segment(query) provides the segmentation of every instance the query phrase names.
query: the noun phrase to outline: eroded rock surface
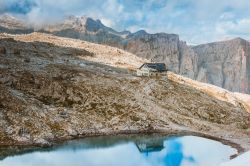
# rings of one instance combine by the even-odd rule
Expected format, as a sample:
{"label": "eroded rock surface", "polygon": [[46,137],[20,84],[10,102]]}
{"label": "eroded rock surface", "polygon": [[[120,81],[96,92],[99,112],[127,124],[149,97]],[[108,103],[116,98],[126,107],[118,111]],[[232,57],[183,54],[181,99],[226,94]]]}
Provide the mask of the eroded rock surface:
{"label": "eroded rock surface", "polygon": [[206,44],[194,47],[193,49],[197,55],[198,64],[198,68],[197,79],[199,81],[206,82],[235,92],[250,93],[250,82],[249,78],[250,74],[250,43],[244,39],[238,38],[237,39],[221,42]]}

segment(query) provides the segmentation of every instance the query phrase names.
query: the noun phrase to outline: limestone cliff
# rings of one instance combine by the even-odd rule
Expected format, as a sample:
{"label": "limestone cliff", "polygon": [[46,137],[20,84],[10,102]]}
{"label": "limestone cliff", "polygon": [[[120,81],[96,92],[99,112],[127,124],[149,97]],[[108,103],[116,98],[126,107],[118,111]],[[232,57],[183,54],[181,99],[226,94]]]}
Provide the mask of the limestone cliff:
{"label": "limestone cliff", "polygon": [[250,63],[249,65],[250,59],[250,44],[245,40],[238,38],[232,40],[220,42],[201,45],[192,48],[197,55],[198,72],[195,78],[199,81],[210,83],[217,86],[222,87],[231,91],[249,93],[250,88],[249,83],[250,85],[249,75],[250,77]]}
{"label": "limestone cliff", "polygon": [[161,33],[155,34],[149,34],[144,31],[140,31],[136,33],[129,35],[126,40],[126,44],[124,47],[124,49],[135,54],[140,57],[148,59],[154,62],[163,62],[167,65],[168,69],[176,73],[180,73],[181,74],[189,77],[194,79],[194,74],[196,70],[196,59],[195,55],[192,50],[187,46],[185,42],[179,40],[178,35]]}

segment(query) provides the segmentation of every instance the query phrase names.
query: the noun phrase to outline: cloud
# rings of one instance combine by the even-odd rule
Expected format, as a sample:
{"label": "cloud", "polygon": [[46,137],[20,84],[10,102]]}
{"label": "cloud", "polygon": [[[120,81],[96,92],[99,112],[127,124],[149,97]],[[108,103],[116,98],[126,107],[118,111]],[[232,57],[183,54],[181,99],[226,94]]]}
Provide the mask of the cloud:
{"label": "cloud", "polygon": [[235,20],[237,21],[231,20],[219,22],[218,23],[216,26],[216,30],[217,32],[222,34],[223,35],[231,34],[233,36],[240,36],[249,37],[250,35],[249,26],[250,28],[250,19],[242,19],[238,20]]}
{"label": "cloud", "polygon": [[248,32],[247,27],[249,27],[250,13],[248,9],[250,8],[250,3],[245,0],[220,0],[215,2],[215,0],[125,0],[91,0],[91,2],[87,0],[25,0],[0,0],[0,13],[12,13],[22,15],[29,22],[38,26],[48,23],[53,23],[59,21],[68,15],[83,15],[99,19],[104,22],[104,24],[120,31],[129,29],[135,31],[140,29],[144,29],[151,33],[162,32],[179,34],[181,39],[185,40],[190,43],[202,43],[238,36],[250,39],[250,35]]}
{"label": "cloud", "polygon": [[25,14],[29,13],[32,9],[32,8],[36,6],[36,3],[32,1],[26,0],[11,0],[7,1],[1,0],[0,3],[0,14],[5,13],[14,13]]}
{"label": "cloud", "polygon": [[112,27],[114,26],[114,24],[112,20],[104,18],[101,18],[100,20],[105,26]]}

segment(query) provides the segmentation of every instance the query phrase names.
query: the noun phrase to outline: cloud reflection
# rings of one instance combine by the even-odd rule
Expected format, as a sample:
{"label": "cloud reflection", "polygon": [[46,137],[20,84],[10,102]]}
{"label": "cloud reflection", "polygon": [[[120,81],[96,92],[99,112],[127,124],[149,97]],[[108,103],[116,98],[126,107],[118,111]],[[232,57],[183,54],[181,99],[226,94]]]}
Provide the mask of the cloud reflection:
{"label": "cloud reflection", "polygon": [[[190,136],[183,136],[185,137],[167,138],[163,139],[165,148],[159,151],[154,151],[146,153],[142,153],[141,154],[133,140],[129,140],[120,144],[114,143],[113,145],[109,141],[109,146],[101,146],[100,143],[98,147],[93,145],[88,147],[81,145],[84,144],[84,140],[80,141],[76,144],[68,144],[67,146],[54,149],[52,151],[40,152],[35,152],[7,158],[0,162],[0,166],[52,166],[69,166],[67,165],[82,166],[132,166],[185,166],[208,165],[210,166],[215,165],[229,159],[229,155],[235,154],[236,150],[218,142],[198,137]],[[154,136],[151,140],[156,139]],[[79,145],[79,149],[75,147]],[[103,142],[108,142],[104,140]]]}

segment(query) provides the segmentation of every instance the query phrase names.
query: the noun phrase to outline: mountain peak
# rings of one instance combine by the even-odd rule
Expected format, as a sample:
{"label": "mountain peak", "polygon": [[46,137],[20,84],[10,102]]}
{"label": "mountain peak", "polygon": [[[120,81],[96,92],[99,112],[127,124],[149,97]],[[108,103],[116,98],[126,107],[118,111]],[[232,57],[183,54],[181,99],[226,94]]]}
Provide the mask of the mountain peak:
{"label": "mountain peak", "polygon": [[95,20],[91,18],[88,17],[86,20],[86,25],[85,23],[86,30],[95,32],[103,28],[105,28],[105,27],[100,20]]}
{"label": "mountain peak", "polygon": [[84,29],[91,32],[95,32],[99,30],[100,29],[105,27],[99,19],[95,20],[92,18],[84,16],[79,17],[75,16],[69,16],[69,18],[68,16],[64,22],[64,25],[67,25],[67,27],[77,29]]}
{"label": "mountain peak", "polygon": [[4,15],[0,15],[0,24],[1,22],[0,26],[4,27],[5,28],[14,29],[25,28],[25,26],[23,22],[19,19],[15,18],[15,17],[9,14],[2,14]]}
{"label": "mountain peak", "polygon": [[134,33],[131,33],[130,36],[135,37],[142,37],[148,34],[145,30],[140,30]]}
{"label": "mountain peak", "polygon": [[0,14],[0,18],[3,19],[14,19],[16,18],[11,15],[6,13],[1,15]]}
{"label": "mountain peak", "polygon": [[246,40],[240,37],[237,37],[231,40],[235,41],[246,41]]}
{"label": "mountain peak", "polygon": [[140,30],[135,33],[135,34],[142,35],[149,34],[144,30]]}

